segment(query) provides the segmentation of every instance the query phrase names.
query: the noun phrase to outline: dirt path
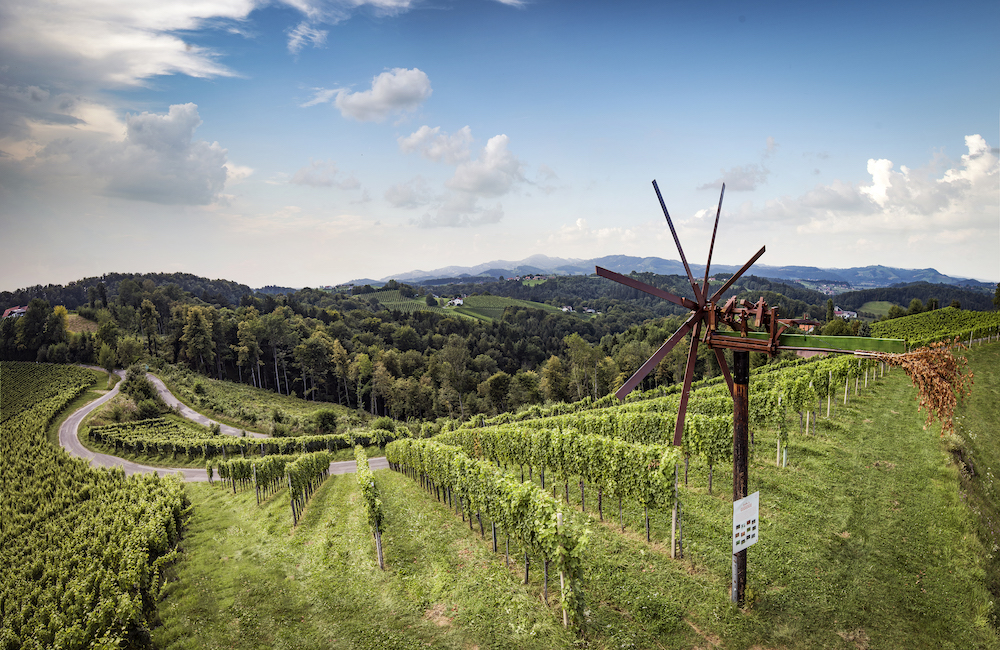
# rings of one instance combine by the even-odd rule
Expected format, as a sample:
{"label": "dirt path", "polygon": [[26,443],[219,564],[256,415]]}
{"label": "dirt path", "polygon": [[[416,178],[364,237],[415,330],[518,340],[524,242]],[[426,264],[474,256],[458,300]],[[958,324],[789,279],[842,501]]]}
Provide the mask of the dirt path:
{"label": "dirt path", "polygon": [[[80,441],[78,435],[79,427],[86,416],[118,394],[120,381],[114,388],[99,398],[87,404],[69,416],[59,428],[59,443],[70,455],[87,460],[95,467],[122,467],[127,475],[139,473],[155,473],[161,476],[180,474],[185,482],[204,482],[208,480],[207,470],[199,468],[168,468],[147,466],[121,458],[88,450]],[[208,427],[215,422],[183,405],[170,393],[162,382],[153,375],[147,375],[156,387],[160,395],[169,406],[179,405],[180,414],[185,418]],[[357,472],[355,460],[331,462],[330,474],[343,474]],[[388,463],[384,457],[369,458],[371,470],[388,469]],[[240,436],[242,430],[226,425],[220,424],[223,434]],[[267,437],[263,434],[246,432],[250,435],[260,438]],[[124,380],[124,371],[117,371],[116,375]]]}

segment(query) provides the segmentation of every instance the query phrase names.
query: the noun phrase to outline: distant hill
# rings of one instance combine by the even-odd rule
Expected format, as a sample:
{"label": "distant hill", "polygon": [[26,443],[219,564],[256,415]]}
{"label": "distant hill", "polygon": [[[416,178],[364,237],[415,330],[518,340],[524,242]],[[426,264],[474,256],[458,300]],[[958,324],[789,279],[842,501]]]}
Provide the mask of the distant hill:
{"label": "distant hill", "polygon": [[231,281],[219,279],[213,280],[187,273],[108,273],[71,282],[66,285],[37,285],[16,290],[0,292],[0,306],[27,305],[32,298],[41,298],[49,302],[50,306],[63,305],[69,309],[76,309],[88,303],[88,289],[103,283],[110,299],[118,296],[124,283],[132,282],[141,285],[148,281],[157,287],[173,285],[186,292],[209,303],[236,306],[242,297],[254,293],[249,286]]}
{"label": "distant hill", "polygon": [[[588,275],[594,273],[594,266],[601,266],[625,275],[632,271],[653,273],[659,275],[685,275],[684,267],[680,261],[653,257],[614,255],[584,260],[573,258],[568,259],[535,255],[520,261],[497,260],[470,267],[450,266],[429,271],[417,270],[384,277],[385,281],[392,279],[413,284],[431,284],[431,280],[471,281],[475,277],[506,277],[541,274],[552,275]],[[862,289],[884,287],[896,284],[920,282],[961,286],[984,292],[992,292],[994,284],[971,279],[947,276],[934,269],[903,269],[878,265],[838,269],[825,269],[807,266],[772,266],[755,264],[752,271],[758,276],[787,281],[812,281],[844,283],[851,289]],[[714,263],[712,273],[734,273],[741,267]],[[691,264],[692,272],[696,275],[704,274],[704,265]]]}

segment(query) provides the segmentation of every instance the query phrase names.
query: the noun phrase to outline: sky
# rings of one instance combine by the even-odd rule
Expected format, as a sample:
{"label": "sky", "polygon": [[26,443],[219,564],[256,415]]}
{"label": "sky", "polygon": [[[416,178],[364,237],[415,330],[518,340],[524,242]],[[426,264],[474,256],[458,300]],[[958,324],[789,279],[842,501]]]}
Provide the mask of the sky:
{"label": "sky", "polygon": [[760,264],[838,268],[878,264],[1000,281],[1000,61],[996,39],[1000,2],[609,2],[537,0],[4,0],[0,14],[0,290],[71,281],[110,272],[185,272],[249,284],[304,287],[536,255],[584,259],[615,254],[679,258],[650,181],[656,179],[689,261],[704,262],[723,181],[726,187],[713,263],[740,265],[766,245]]}

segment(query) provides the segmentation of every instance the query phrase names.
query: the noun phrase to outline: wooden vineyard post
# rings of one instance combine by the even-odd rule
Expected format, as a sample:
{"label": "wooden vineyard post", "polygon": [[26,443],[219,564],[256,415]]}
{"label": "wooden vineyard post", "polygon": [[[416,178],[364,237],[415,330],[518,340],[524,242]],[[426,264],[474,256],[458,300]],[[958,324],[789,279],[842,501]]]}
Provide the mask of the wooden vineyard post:
{"label": "wooden vineyard post", "polygon": [[[734,358],[733,374],[734,426],[733,451],[733,502],[748,496],[748,450],[749,404],[748,394],[749,382],[749,352],[736,350],[733,354]],[[747,549],[744,549],[732,555],[732,576],[731,601],[739,605],[743,603],[746,584]]]}
{"label": "wooden vineyard post", "polygon": [[[562,612],[563,616],[563,622],[564,628],[568,628],[568,612],[564,603]],[[565,579],[564,572],[560,569],[560,585],[561,593],[565,594]],[[557,511],[557,528],[561,530],[562,526],[562,513]]]}

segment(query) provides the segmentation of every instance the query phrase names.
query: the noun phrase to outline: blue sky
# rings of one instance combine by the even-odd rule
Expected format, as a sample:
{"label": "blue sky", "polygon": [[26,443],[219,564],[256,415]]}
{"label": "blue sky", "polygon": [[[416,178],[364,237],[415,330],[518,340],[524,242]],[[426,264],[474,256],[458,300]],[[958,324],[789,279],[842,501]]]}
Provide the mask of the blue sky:
{"label": "blue sky", "polygon": [[182,271],[247,283],[310,286],[537,254],[581,259],[611,254],[678,257],[649,181],[656,178],[690,260],[703,261],[721,183],[728,184],[714,262],[739,265],[765,244],[764,264],[842,267],[877,264],[938,270],[956,276],[1000,281],[1000,80],[995,33],[1000,5],[992,3],[646,3],[353,0],[125,2],[11,0],[0,7],[0,216],[2,290],[114,272]]}

